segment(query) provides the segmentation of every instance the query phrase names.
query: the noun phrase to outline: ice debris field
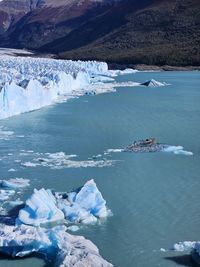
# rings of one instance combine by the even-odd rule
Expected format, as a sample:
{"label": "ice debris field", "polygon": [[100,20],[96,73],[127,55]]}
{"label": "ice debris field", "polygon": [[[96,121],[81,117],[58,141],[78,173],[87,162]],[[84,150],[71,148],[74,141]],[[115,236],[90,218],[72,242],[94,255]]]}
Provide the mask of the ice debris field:
{"label": "ice debris field", "polygon": [[[67,230],[77,230],[81,224],[91,224],[95,223],[99,220],[108,216],[110,212],[106,206],[106,202],[103,198],[94,181],[90,179],[84,186],[74,191],[68,192],[53,192],[52,190],[43,188],[39,190],[35,189],[32,195],[24,203],[19,200],[15,200],[16,204],[19,208],[19,212],[14,216],[8,213],[3,215],[7,218],[7,223],[1,224],[0,235],[0,252],[12,257],[24,257],[36,253],[44,254],[47,261],[54,261],[56,266],[64,266],[68,267],[73,266],[113,266],[101,257],[97,248],[92,242],[81,236],[74,236],[68,233]],[[17,179],[1,180],[1,187],[6,189],[0,189],[0,201],[3,206],[5,198],[9,203],[15,194],[15,190],[22,189],[29,186],[29,180],[21,178],[15,178]],[[1,197],[6,195],[6,198]]]}
{"label": "ice debris field", "polygon": [[61,60],[37,58],[25,57],[16,57],[0,54],[0,119],[2,119],[15,115],[38,109],[45,106],[74,97],[80,96],[86,94],[96,94],[115,91],[114,87],[131,86],[137,86],[141,85],[157,87],[166,85],[167,84],[151,80],[144,83],[131,82],[119,83],[115,82],[114,77],[118,75],[134,73],[137,70],[127,69],[123,71],[117,70],[108,70],[107,64],[103,62],[87,61],[86,62],[80,61]]}

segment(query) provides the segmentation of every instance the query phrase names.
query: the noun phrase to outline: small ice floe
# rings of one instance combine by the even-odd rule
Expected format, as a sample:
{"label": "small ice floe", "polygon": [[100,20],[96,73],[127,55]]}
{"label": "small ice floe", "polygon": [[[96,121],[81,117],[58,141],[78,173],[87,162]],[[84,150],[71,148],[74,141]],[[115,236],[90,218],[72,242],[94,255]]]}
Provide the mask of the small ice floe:
{"label": "small ice floe", "polygon": [[36,226],[42,225],[50,223],[53,223],[64,220],[64,215],[62,211],[56,207],[56,200],[51,191],[50,190],[40,189],[41,190],[34,189],[34,191],[32,195],[26,200],[25,204],[26,204],[24,208],[19,211],[19,213],[18,217],[16,221],[17,224],[24,224]]}
{"label": "small ice floe", "polygon": [[73,232],[75,232],[79,230],[81,228],[76,225],[72,225],[72,226],[67,227],[67,229]]}
{"label": "small ice floe", "polygon": [[140,84],[141,85],[151,87],[157,87],[164,86],[168,85],[168,84],[157,81],[153,79],[149,80],[145,82]]}
{"label": "small ice floe", "polygon": [[34,163],[29,161],[27,162],[22,163],[20,164],[24,167],[36,167],[40,165],[41,164]]}
{"label": "small ice floe", "polygon": [[124,151],[124,149],[107,149],[105,152],[105,154],[112,153],[119,153]]}
{"label": "small ice floe", "polygon": [[100,256],[98,248],[90,241],[81,236],[73,236],[66,232],[67,228],[63,226],[58,226],[51,229],[47,229],[39,227],[34,227],[25,225],[15,226],[2,225],[0,229],[0,237],[1,241],[0,248],[0,252],[4,254],[13,258],[16,257],[25,257],[34,253],[40,253],[45,256],[46,261],[53,261],[56,266],[65,267],[81,266],[94,267],[111,267],[112,265]]}
{"label": "small ice floe", "polygon": [[166,249],[162,248],[160,248],[161,253],[162,252],[166,252]]}
{"label": "small ice floe", "polygon": [[91,168],[96,167],[100,168],[101,167],[109,167],[113,165],[114,161],[110,160],[103,160],[105,159],[98,160],[94,159],[90,160],[80,160],[74,159],[78,156],[76,155],[67,155],[63,152],[59,152],[55,153],[43,153],[45,154],[40,153],[40,157],[36,158],[35,158],[31,161],[27,162],[23,162],[20,164],[24,167],[38,167],[36,166],[48,167],[52,169],[74,168],[86,168],[90,167]]}
{"label": "small ice floe", "polygon": [[184,241],[182,242],[181,242],[174,244],[173,249],[176,251],[181,252],[190,251],[195,248],[195,246],[197,242],[195,241]]}
{"label": "small ice floe", "polygon": [[14,190],[17,189],[23,188],[29,186],[30,184],[29,185],[30,180],[22,178],[11,178],[13,179],[5,180],[0,181],[0,185],[5,188],[14,189]]}
{"label": "small ice floe", "polygon": [[175,154],[184,155],[192,156],[193,154],[193,152],[188,151],[184,150],[183,146],[168,146],[162,150],[165,152],[170,152]]}
{"label": "small ice floe", "polygon": [[7,171],[9,172],[14,172],[18,170],[12,168]]}
{"label": "small ice floe", "polygon": [[109,212],[108,211],[106,207],[106,202],[103,198],[94,181],[95,180],[90,180],[77,192],[73,192],[69,193],[63,197],[62,196],[57,194],[58,206],[64,213],[67,220],[71,222],[88,224],[96,222],[98,218],[103,218],[107,217]]}
{"label": "small ice floe", "polygon": [[9,200],[9,198],[13,196],[15,193],[15,191],[13,190],[8,190],[0,189],[0,201],[4,201]]}

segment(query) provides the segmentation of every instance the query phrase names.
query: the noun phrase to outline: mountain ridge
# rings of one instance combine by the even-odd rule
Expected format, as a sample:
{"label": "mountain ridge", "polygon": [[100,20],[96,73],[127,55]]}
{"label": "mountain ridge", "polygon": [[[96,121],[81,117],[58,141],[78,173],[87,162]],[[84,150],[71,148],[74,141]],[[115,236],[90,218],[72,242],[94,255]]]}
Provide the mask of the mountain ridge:
{"label": "mountain ridge", "polygon": [[[185,66],[188,65],[200,65],[200,0],[138,0],[104,1],[86,0],[81,1],[73,0],[60,0],[55,4],[53,0],[39,1],[36,0],[33,5],[33,10],[28,12],[9,27],[7,31],[0,37],[0,45],[9,47],[34,49],[41,52],[56,53],[60,58],[89,60],[87,59],[103,60],[110,63],[125,64],[171,65]],[[28,0],[23,0],[26,5]],[[0,13],[1,11],[1,2],[0,3]]]}

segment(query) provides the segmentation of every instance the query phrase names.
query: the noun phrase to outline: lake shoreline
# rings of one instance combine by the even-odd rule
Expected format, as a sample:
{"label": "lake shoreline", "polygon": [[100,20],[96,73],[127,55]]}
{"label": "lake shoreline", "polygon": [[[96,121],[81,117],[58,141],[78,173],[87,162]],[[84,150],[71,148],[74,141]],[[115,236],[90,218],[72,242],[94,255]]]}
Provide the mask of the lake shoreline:
{"label": "lake shoreline", "polygon": [[140,71],[200,71],[200,66],[174,66],[166,65],[160,66],[154,65],[136,64],[127,64],[109,63],[107,62],[109,69],[117,69],[122,70],[128,68],[136,69]]}

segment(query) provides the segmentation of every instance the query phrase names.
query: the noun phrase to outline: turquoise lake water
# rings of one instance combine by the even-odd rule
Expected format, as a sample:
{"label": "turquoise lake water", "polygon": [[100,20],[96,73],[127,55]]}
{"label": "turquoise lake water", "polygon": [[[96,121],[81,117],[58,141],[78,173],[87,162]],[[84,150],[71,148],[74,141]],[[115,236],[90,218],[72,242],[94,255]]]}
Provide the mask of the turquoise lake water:
{"label": "turquoise lake water", "polygon": [[[117,88],[117,92],[93,96],[85,96],[35,111],[10,118],[0,122],[1,127],[5,130],[13,131],[8,140],[0,139],[0,179],[19,177],[30,179],[31,186],[24,191],[21,199],[25,200],[32,192],[33,188],[52,188],[58,191],[69,191],[82,185],[88,180],[93,178],[106,201],[113,214],[100,224],[81,228],[76,234],[85,236],[96,244],[102,256],[117,267],[151,267],[160,266],[164,267],[187,266],[192,266],[189,256],[171,251],[173,244],[179,241],[190,240],[200,240],[200,121],[200,77],[199,72],[139,72],[135,74],[116,77],[116,81],[136,81],[142,82],[152,78],[159,81],[171,84],[170,86],[153,88],[147,87],[129,87]],[[105,160],[113,160],[112,167],[68,168],[55,169],[40,166],[32,167],[22,167],[21,162],[32,162],[41,153],[53,153],[63,151],[66,155],[77,154],[75,160],[84,161],[100,153]],[[186,150],[194,152],[194,156],[177,155],[162,152],[149,154],[115,153],[102,155],[108,149],[122,148],[135,140],[154,136],[160,142],[171,145],[182,145]],[[48,266],[42,259],[34,258],[12,261],[1,257],[0,262],[1,267]],[[159,251],[163,247],[167,252]],[[14,168],[15,172],[7,171]]]}

